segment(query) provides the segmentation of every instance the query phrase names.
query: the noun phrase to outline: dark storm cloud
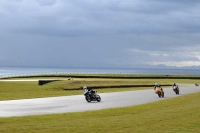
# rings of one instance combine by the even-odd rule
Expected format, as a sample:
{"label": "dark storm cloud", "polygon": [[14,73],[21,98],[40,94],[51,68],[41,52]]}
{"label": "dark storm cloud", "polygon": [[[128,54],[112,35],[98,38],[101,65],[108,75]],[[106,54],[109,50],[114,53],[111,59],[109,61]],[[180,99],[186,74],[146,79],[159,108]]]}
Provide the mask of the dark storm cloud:
{"label": "dark storm cloud", "polygon": [[[200,49],[199,45],[200,39],[200,1],[195,0],[191,1],[187,0],[128,0],[43,0],[14,0],[10,1],[4,0],[0,0],[0,15],[1,19],[0,24],[0,54],[0,61],[4,61],[4,65],[23,65],[78,66],[125,67],[131,67],[135,65],[146,64],[152,65],[163,64],[168,64],[180,61],[180,66],[186,66],[192,64],[197,65],[200,59],[198,52]],[[188,64],[183,61],[191,62]]]}
{"label": "dark storm cloud", "polygon": [[5,18],[6,26],[5,30],[9,30],[13,32],[19,32],[33,34],[41,34],[68,35],[92,34],[119,33],[123,34],[126,33],[135,33],[133,34],[142,33],[148,33],[177,32],[184,32],[190,30],[194,32],[198,32],[199,24],[198,13],[191,15],[187,10],[193,13],[191,10],[198,5],[198,1],[191,2],[185,1],[181,2],[175,1],[152,1],[142,0],[144,1],[128,0],[124,1],[120,0],[115,1],[113,0],[108,1],[104,0],[100,1],[92,1],[88,0],[84,1],[79,0],[69,1],[42,0],[32,1],[30,5],[27,1],[18,1],[17,4],[13,2],[2,2],[5,6],[3,16]]}

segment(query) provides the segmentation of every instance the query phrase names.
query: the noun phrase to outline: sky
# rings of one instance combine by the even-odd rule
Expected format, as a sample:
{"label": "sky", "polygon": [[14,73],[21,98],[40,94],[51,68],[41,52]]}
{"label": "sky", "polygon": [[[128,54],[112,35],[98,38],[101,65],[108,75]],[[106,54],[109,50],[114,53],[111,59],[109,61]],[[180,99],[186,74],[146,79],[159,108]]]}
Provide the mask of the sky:
{"label": "sky", "polygon": [[200,0],[108,0],[0,0],[0,66],[30,66],[53,67],[94,67],[117,68],[154,68],[158,67],[177,68],[183,68],[187,67],[200,69]]}

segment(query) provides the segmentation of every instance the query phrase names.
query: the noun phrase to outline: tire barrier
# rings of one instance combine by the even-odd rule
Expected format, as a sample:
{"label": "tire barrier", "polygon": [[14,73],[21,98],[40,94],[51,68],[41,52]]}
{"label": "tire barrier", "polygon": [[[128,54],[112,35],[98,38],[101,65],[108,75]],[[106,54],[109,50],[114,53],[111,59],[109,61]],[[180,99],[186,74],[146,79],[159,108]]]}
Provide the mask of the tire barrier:
{"label": "tire barrier", "polygon": [[58,81],[60,80],[39,80],[38,83],[38,85],[42,85],[46,84],[50,82]]}

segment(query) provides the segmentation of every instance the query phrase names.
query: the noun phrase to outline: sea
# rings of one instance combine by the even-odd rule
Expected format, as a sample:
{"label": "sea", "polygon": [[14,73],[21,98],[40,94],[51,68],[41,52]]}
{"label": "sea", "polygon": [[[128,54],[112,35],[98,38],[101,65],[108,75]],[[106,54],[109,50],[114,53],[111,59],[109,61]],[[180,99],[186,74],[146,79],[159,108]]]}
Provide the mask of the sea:
{"label": "sea", "polygon": [[67,68],[49,67],[0,67],[0,78],[6,77],[21,76],[29,76],[41,74],[155,74],[174,75],[200,75],[200,70],[194,69],[167,69],[149,68],[88,68],[82,67],[84,68],[73,67]]}

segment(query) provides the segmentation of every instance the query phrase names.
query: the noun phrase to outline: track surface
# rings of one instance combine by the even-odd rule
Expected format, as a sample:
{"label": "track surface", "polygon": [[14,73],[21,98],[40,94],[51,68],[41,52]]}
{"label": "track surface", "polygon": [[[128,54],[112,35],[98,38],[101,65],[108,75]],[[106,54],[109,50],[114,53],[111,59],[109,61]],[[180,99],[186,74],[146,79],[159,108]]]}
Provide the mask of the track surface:
{"label": "track surface", "polygon": [[180,95],[176,95],[172,90],[171,88],[164,88],[165,96],[164,98],[160,98],[155,94],[153,89],[149,90],[128,91],[124,92],[102,93],[98,93],[101,97],[102,101],[98,103],[99,102],[92,102],[90,103],[86,102],[85,97],[82,95],[70,96],[56,97],[42,98],[30,99],[14,100],[4,101],[0,101],[0,117],[24,116],[32,115],[49,114],[63,113],[70,112],[77,112],[93,110],[99,110],[101,109],[112,108],[130,106],[142,104],[157,101],[180,96],[192,93],[199,92],[200,92],[200,87],[195,87],[187,86],[189,87],[180,88]]}

